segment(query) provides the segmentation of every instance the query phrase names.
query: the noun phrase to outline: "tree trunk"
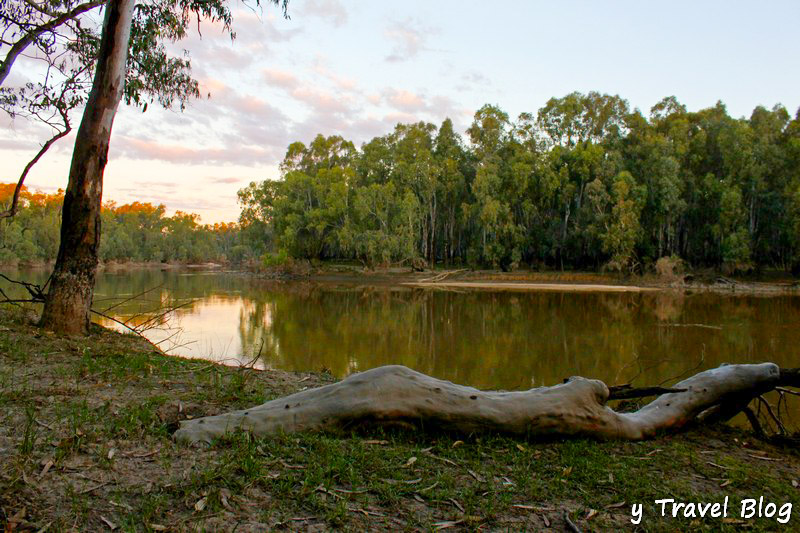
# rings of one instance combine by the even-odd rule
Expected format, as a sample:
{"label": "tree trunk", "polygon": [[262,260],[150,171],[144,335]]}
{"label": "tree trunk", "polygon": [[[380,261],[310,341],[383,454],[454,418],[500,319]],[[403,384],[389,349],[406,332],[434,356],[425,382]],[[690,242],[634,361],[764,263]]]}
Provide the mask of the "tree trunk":
{"label": "tree trunk", "polygon": [[72,334],[86,334],[88,330],[100,239],[100,215],[102,200],[103,176],[114,117],[123,93],[132,16],[135,0],[110,0],[107,4],[98,59],[92,88],[76,139],[62,211],[61,238],[57,259],[50,282],[40,326],[59,333]]}
{"label": "tree trunk", "polygon": [[[227,433],[241,429],[262,436],[303,431],[341,430],[364,424],[399,424],[463,432],[496,431],[528,436],[577,436],[639,440],[651,437],[660,432],[677,430],[697,421],[730,418],[757,396],[779,385],[797,386],[800,382],[797,370],[783,371],[774,363],[723,366],[702,372],[675,385],[674,389],[633,413],[617,413],[605,405],[609,399],[631,397],[629,389],[616,387],[611,390],[601,381],[575,377],[562,384],[519,392],[482,391],[433,378],[402,366],[384,366],[351,376],[338,383],[276,399],[249,409],[182,422],[174,437],[187,443],[208,442]],[[650,389],[647,394],[663,392]]]}

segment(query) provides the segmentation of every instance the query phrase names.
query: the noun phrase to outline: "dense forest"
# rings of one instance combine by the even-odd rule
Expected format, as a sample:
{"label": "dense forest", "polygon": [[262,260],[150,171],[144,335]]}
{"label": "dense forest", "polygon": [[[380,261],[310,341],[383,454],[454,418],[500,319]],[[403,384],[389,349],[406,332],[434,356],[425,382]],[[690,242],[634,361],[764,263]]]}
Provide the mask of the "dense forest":
{"label": "dense forest", "polygon": [[487,105],[476,112],[465,142],[447,119],[438,128],[431,123],[399,124],[391,134],[372,139],[359,149],[340,136],[319,136],[309,145],[291,143],[281,166],[281,179],[254,183],[240,191],[242,240],[272,260],[290,258],[357,260],[369,265],[427,262],[512,269],[519,266],[644,271],[662,257],[680,258],[693,267],[710,267],[744,271],[756,268],[798,269],[800,265],[800,113],[793,119],[783,106],[755,108],[749,118],[732,118],[722,103],[693,113],[671,96],[654,105],[648,118],[621,98],[592,92],[550,99],[536,114],[522,113],[515,122],[497,106]]}
{"label": "dense forest", "polygon": [[[212,261],[227,262],[239,262],[248,257],[249,247],[238,244],[238,227],[234,224],[200,225],[198,215],[179,212],[170,217],[165,216],[165,206],[139,202],[118,206],[111,202],[105,202],[102,214],[102,237],[99,257],[106,262],[166,262],[195,263]],[[41,263],[54,260],[58,250],[63,192],[48,194],[23,190],[21,197],[21,209],[14,217],[0,222],[0,264]],[[0,205],[9,205],[16,184],[0,184]]]}
{"label": "dense forest", "polygon": [[[360,150],[340,136],[318,136],[307,146],[299,141],[290,145],[282,163],[280,179],[253,183],[238,192],[242,211],[238,224],[201,225],[197,215],[178,212],[168,218],[163,205],[105,203],[102,215],[101,260],[108,262],[241,262],[261,257],[266,264],[302,259],[358,261],[366,265],[441,264],[512,269],[523,266],[535,268],[606,269],[642,273],[662,257],[680,258],[691,266],[743,271],[766,268],[800,271],[800,112],[793,119],[784,107],[757,107],[748,119],[730,117],[723,104],[691,113],[673,97],[663,99],[645,116],[621,98],[592,92],[551,99],[537,114],[523,113],[515,122],[497,106],[487,105],[477,111],[464,140],[448,118],[438,128],[431,123],[398,124],[393,132],[363,144]],[[21,212],[0,224],[0,264],[51,261],[57,252],[62,195],[23,191]],[[8,205],[14,184],[0,185],[0,205]]]}

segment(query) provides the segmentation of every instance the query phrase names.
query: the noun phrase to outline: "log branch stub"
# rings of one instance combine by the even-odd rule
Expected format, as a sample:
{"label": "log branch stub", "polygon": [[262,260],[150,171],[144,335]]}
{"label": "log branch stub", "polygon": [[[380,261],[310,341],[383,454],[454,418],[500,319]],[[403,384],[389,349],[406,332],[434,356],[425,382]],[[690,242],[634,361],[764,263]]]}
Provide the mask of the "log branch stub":
{"label": "log branch stub", "polygon": [[641,440],[661,432],[681,429],[714,406],[748,401],[779,384],[783,374],[777,365],[770,363],[729,365],[701,372],[680,382],[634,413],[618,413],[605,405],[612,393],[602,381],[577,377],[559,385],[512,392],[483,391],[434,378],[399,365],[384,366],[352,375],[337,383],[296,393],[249,409],[182,422],[173,438],[188,443],[209,442],[230,432],[242,430],[261,436],[308,431],[325,431],[346,429],[358,424],[402,423],[462,432],[494,431],[527,436],[586,436],[604,439]]}
{"label": "log branch stub", "polygon": [[628,385],[609,386],[609,400],[616,400],[633,399],[659,395],[669,393],[685,392],[687,389],[658,387],[641,387],[635,388],[628,384]]}

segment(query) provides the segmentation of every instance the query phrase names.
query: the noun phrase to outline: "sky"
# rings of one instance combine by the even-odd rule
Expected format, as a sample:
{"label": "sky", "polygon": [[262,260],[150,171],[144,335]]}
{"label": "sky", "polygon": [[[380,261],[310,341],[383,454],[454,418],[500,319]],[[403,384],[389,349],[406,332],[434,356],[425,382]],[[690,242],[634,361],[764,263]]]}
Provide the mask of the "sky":
{"label": "sky", "polygon": [[[513,117],[540,109],[548,99],[576,91],[618,94],[645,113],[664,96],[674,95],[693,112],[722,101],[733,117],[748,117],[755,106],[783,104],[793,116],[800,105],[800,43],[796,30],[800,4],[797,0],[757,2],[702,0],[663,3],[636,1],[434,0],[290,0],[288,21],[274,5],[263,2],[260,9],[233,1],[235,41],[209,21],[191,30],[190,36],[172,47],[177,53],[188,49],[204,98],[192,102],[184,112],[150,106],[146,113],[122,105],[116,116],[104,181],[104,199],[121,204],[136,201],[167,205],[167,209],[199,213],[203,223],[228,222],[238,219],[237,191],[251,182],[280,178],[278,167],[291,141],[310,142],[317,134],[342,136],[360,145],[371,138],[390,133],[398,122],[428,121],[438,124],[448,116],[463,134],[476,110],[488,102],[499,106]],[[24,120],[0,116],[0,182],[15,181],[48,132]],[[48,193],[66,186],[74,135],[61,139],[32,171],[25,184]],[[26,63],[19,61],[9,80],[19,82],[27,77]]]}

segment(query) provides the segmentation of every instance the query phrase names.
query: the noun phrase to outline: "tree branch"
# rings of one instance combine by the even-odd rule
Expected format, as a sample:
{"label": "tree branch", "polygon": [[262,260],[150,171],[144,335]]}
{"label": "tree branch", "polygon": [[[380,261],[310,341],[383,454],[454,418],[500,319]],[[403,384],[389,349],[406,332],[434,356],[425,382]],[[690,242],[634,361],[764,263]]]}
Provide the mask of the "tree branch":
{"label": "tree branch", "polygon": [[46,142],[42,146],[33,159],[28,162],[25,167],[19,178],[13,194],[11,206],[6,211],[0,212],[0,219],[14,217],[18,211],[20,194],[26,178],[31,169],[49,149],[53,144],[71,132],[71,127],[67,121],[65,130],[57,133]]}
{"label": "tree branch", "polygon": [[102,0],[90,0],[90,1],[79,5],[44,24],[35,27],[29,31],[26,35],[16,42],[11,47],[2,62],[0,62],[0,86],[2,86],[10,71],[13,64],[19,55],[33,42],[43,34],[48,32],[86,12],[105,4],[106,2]]}
{"label": "tree branch", "polygon": [[685,392],[687,389],[677,388],[666,388],[658,386],[652,387],[643,387],[633,388],[628,384],[624,385],[610,386],[608,400],[615,400],[632,399],[659,395],[667,393],[674,393]]}
{"label": "tree branch", "polygon": [[276,399],[259,406],[182,423],[174,438],[190,443],[206,442],[240,428],[259,436],[302,431],[340,430],[363,424],[410,423],[425,427],[464,432],[497,431],[529,436],[577,436],[631,440],[642,440],[659,434],[717,421],[716,412],[726,416],[737,407],[740,412],[753,397],[774,388],[779,380],[780,368],[773,363],[728,365],[701,372],[675,385],[684,391],[664,393],[647,405],[632,413],[617,412],[608,408],[609,390],[601,381],[575,377],[562,384],[516,392],[484,391],[436,379],[401,366],[385,366],[352,375],[338,383]]}

